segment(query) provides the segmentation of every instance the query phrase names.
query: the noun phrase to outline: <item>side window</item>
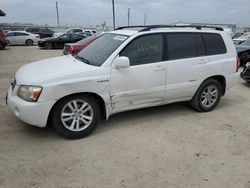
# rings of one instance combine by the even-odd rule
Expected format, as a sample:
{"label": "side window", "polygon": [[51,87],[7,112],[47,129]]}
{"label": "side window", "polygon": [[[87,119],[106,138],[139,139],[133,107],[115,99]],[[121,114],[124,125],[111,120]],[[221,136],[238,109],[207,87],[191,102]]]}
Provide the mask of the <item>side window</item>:
{"label": "side window", "polygon": [[151,63],[158,62],[162,61],[163,51],[163,35],[161,34],[155,34],[153,35],[146,35],[138,38],[133,41],[129,44],[125,48],[120,55],[121,56],[125,56],[129,58],[130,60],[130,64],[131,66]]}
{"label": "side window", "polygon": [[16,36],[28,36],[30,34],[24,33],[16,33]]}
{"label": "side window", "polygon": [[80,35],[77,35],[71,34],[71,38],[74,39],[81,39],[84,38]]}
{"label": "side window", "polygon": [[195,42],[195,38],[193,34],[185,33],[171,33],[167,34],[168,52],[168,59],[171,60],[187,58],[196,57],[197,55]]}
{"label": "side window", "polygon": [[73,33],[82,32],[82,30],[80,29],[73,29]]}
{"label": "side window", "polygon": [[65,34],[61,36],[60,37],[60,38],[65,39],[71,38],[70,37],[70,35],[69,34]]}
{"label": "side window", "polygon": [[10,37],[15,36],[15,33],[11,32],[12,33],[9,33],[5,36]]}
{"label": "side window", "polygon": [[207,51],[207,55],[212,55],[223,54],[227,52],[226,47],[222,38],[219,34],[207,33],[201,35],[203,35],[203,37]]}

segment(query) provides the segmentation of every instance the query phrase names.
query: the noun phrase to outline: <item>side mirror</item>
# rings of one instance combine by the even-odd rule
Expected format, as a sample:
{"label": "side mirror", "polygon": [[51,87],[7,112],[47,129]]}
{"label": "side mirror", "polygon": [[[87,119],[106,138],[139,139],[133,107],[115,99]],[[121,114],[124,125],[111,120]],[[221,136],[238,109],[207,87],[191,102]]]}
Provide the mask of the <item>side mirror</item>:
{"label": "side mirror", "polygon": [[117,69],[122,68],[129,68],[130,64],[130,62],[129,58],[124,56],[119,56],[121,57],[117,57],[113,62],[113,67]]}

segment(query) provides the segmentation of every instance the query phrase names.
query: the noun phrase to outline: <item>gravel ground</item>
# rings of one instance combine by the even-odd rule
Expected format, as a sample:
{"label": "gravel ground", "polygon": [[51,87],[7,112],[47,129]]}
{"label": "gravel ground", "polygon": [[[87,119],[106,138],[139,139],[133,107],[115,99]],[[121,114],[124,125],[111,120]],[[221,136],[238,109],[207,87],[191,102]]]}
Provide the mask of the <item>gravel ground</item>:
{"label": "gravel ground", "polygon": [[168,187],[187,188],[205,187],[210,188],[250,188],[250,94],[250,86],[243,81],[227,92],[216,109],[208,113],[198,113],[189,108],[185,103],[180,103],[117,114],[111,117],[107,122],[103,121],[93,134],[87,138],[76,140],[67,140],[61,137],[51,128],[40,129],[23,123],[9,112],[4,99],[5,93],[16,70],[21,66],[30,62],[63,54],[61,50],[41,50],[36,47],[12,46],[0,51],[0,187],[6,188],[27,187],[61,187],[66,188],[71,187],[84,188],[90,187],[113,188],[124,187],[135,188],[139,187],[146,188],[164,188]]}

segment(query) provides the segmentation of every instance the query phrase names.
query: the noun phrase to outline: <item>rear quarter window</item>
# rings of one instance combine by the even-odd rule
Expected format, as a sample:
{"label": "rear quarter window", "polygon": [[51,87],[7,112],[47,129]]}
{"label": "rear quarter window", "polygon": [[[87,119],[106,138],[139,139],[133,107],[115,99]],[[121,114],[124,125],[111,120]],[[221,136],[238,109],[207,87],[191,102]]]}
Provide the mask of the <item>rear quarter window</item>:
{"label": "rear quarter window", "polygon": [[202,34],[204,41],[206,47],[207,55],[212,55],[225,54],[227,51],[225,44],[221,36],[222,35],[211,33],[204,33],[206,34]]}
{"label": "rear quarter window", "polygon": [[173,60],[180,59],[197,57],[206,55],[205,50],[205,49],[201,35],[198,33],[171,33],[167,34],[167,41],[168,47],[167,45],[168,53],[168,58],[169,60]]}

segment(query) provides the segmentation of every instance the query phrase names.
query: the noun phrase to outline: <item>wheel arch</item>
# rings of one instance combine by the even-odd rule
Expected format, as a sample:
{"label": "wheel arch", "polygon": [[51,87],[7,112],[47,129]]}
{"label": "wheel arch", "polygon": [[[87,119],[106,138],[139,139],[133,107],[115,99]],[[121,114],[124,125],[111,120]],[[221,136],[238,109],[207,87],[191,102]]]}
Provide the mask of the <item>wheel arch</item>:
{"label": "wheel arch", "polygon": [[210,77],[209,77],[202,82],[201,84],[207,80],[209,79],[213,79],[217,81],[221,84],[222,88],[222,95],[225,95],[226,87],[226,78],[222,75],[215,75]]}
{"label": "wheel arch", "polygon": [[51,119],[52,117],[52,113],[56,105],[57,104],[62,100],[68,97],[78,95],[83,95],[88,96],[94,98],[97,102],[97,103],[100,108],[101,114],[102,119],[107,119],[107,111],[104,99],[99,95],[95,93],[91,92],[79,92],[81,93],[76,93],[67,95],[57,100],[50,110],[47,120],[47,126],[50,126]]}

